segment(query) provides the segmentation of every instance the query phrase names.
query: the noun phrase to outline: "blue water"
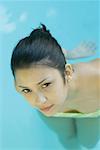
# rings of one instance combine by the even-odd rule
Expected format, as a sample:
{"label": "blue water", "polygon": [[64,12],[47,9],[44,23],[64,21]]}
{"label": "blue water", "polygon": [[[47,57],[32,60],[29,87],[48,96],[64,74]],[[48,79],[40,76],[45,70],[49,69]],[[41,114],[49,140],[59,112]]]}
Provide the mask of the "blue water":
{"label": "blue water", "polygon": [[[10,69],[10,61],[11,53],[13,48],[19,40],[30,33],[32,29],[38,26],[40,22],[46,24],[52,33],[61,45],[63,47],[70,50],[74,48],[82,41],[92,41],[96,42],[97,46],[97,54],[92,57],[84,59],[76,60],[73,62],[76,63],[82,61],[89,61],[95,58],[99,57],[99,8],[99,0],[87,0],[89,1],[81,0],[74,0],[52,1],[47,0],[47,1],[10,1],[0,1],[0,6],[2,6],[2,9],[0,9],[0,15],[3,15],[2,20],[0,20],[0,54],[1,52],[0,61],[0,65],[1,71],[0,75],[1,79],[0,83],[0,150],[99,150],[100,144],[99,140],[100,138],[100,134],[99,126],[100,122],[99,118],[89,119],[83,119],[61,118],[49,118],[44,116],[36,110],[32,108],[24,98],[16,92],[14,86],[13,82],[13,78]],[[25,21],[25,16],[20,18],[20,14],[27,13]],[[73,125],[75,125],[78,127],[73,130]]]}

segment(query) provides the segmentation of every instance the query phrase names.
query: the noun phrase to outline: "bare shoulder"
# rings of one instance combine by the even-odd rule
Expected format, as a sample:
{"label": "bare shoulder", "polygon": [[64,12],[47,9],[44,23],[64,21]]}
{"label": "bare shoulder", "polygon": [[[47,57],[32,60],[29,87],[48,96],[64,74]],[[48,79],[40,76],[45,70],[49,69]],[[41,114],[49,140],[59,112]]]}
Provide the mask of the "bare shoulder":
{"label": "bare shoulder", "polygon": [[93,60],[89,62],[88,63],[88,64],[96,67],[100,65],[100,58],[97,58]]}
{"label": "bare shoulder", "polygon": [[95,60],[88,62],[84,62],[76,64],[75,65],[75,69],[74,67],[75,71],[73,72],[77,75],[74,77],[78,77],[76,78],[77,82],[76,80],[76,86],[78,93],[78,97],[75,101],[75,105],[77,102],[77,110],[81,112],[85,112],[90,113],[88,112],[93,112],[100,108],[99,103],[100,96],[99,92],[100,86],[100,71],[99,67],[100,63],[100,59],[95,59]]}
{"label": "bare shoulder", "polygon": [[81,62],[77,64],[73,65],[74,67],[77,71],[79,73],[83,75],[85,74],[86,75],[98,75],[99,74],[100,76],[100,68],[99,70],[100,64],[100,58],[98,58],[91,61],[87,62]]}
{"label": "bare shoulder", "polygon": [[96,66],[100,64],[100,58],[95,58],[97,59],[94,59],[90,61],[86,62],[82,62],[78,63],[78,66],[84,65],[83,66],[89,65],[92,66],[90,65],[95,66]]}

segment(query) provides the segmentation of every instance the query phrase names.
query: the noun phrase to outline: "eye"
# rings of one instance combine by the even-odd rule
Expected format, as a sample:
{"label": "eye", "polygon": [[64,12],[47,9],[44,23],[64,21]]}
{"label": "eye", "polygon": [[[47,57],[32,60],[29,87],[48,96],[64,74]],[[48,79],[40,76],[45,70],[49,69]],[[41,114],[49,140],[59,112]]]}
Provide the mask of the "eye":
{"label": "eye", "polygon": [[22,92],[24,93],[28,93],[33,91],[29,89],[28,89],[23,89]]}
{"label": "eye", "polygon": [[44,88],[48,87],[51,83],[46,83],[42,85],[42,88]]}

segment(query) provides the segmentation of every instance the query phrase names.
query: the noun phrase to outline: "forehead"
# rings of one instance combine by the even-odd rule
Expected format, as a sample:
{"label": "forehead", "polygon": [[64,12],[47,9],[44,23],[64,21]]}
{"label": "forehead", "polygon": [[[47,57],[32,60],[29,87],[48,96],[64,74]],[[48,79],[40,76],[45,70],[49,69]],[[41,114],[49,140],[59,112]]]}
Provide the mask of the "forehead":
{"label": "forehead", "polygon": [[21,69],[17,69],[15,73],[15,78],[17,83],[20,83],[25,84],[26,82],[30,83],[32,82],[36,83],[40,81],[45,78],[53,79],[55,78],[59,78],[60,76],[60,74],[58,70],[50,67],[45,67],[37,66],[39,67],[34,67]]}

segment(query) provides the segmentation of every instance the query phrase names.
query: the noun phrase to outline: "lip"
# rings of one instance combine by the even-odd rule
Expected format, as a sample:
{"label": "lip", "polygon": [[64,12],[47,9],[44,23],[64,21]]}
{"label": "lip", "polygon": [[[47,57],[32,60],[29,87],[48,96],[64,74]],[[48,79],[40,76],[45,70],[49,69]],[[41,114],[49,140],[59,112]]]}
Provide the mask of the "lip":
{"label": "lip", "polygon": [[55,105],[53,104],[49,106],[44,108],[40,108],[40,110],[48,112],[46,111],[48,111]]}

